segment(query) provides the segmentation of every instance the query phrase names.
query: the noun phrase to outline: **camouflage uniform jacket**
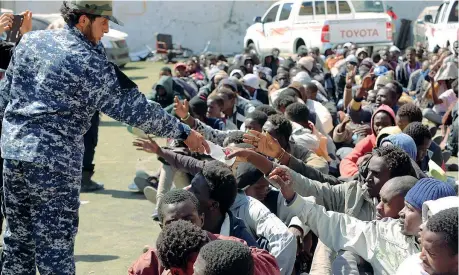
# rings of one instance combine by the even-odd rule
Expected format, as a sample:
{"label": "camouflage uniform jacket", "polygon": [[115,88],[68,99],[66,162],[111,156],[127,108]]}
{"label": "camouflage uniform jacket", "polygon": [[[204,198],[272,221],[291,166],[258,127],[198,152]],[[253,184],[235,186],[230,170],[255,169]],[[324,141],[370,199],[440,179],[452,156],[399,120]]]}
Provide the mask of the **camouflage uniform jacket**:
{"label": "camouflage uniform jacket", "polygon": [[63,29],[57,30],[36,31],[26,34],[16,48],[5,77],[0,84],[0,113],[3,119],[2,132],[2,158],[45,164],[63,171],[81,173],[83,150],[83,135],[89,129],[91,116],[98,110],[115,119],[142,129],[146,132],[160,136],[181,139],[185,139],[190,132],[190,128],[164,112],[158,104],[147,102],[145,96],[139,92],[137,86],[114,65],[108,61],[102,44],[93,45],[76,27],[67,26]]}

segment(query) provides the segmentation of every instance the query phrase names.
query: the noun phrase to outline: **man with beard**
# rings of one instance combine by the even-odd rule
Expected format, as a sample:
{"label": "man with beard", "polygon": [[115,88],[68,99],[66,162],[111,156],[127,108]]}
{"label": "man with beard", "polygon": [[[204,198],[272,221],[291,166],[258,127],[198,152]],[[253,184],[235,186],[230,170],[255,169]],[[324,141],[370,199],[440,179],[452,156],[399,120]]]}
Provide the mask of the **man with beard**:
{"label": "man with beard", "polygon": [[3,115],[2,146],[5,209],[7,222],[7,229],[4,240],[1,274],[35,274],[37,266],[40,274],[75,274],[74,249],[75,236],[78,228],[78,214],[83,156],[83,135],[89,128],[91,118],[96,111],[101,111],[116,119],[139,128],[150,134],[184,140],[190,149],[201,152],[210,151],[202,136],[164,112],[157,103],[149,103],[133,82],[108,60],[100,39],[109,31],[109,20],[120,23],[112,14],[112,1],[80,1],[64,2],[60,12],[67,24],[64,29],[37,31],[26,34],[16,48],[5,77],[0,84],[1,95],[0,110]]}

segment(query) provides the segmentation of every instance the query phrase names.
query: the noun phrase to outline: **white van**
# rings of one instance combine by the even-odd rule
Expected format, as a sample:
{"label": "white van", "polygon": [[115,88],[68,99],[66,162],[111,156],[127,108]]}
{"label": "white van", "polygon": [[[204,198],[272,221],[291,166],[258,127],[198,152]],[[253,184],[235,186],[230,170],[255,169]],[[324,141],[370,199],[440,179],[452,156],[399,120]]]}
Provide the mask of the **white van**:
{"label": "white van", "polygon": [[387,13],[383,1],[361,0],[285,0],[274,3],[262,17],[256,17],[253,25],[248,28],[244,40],[244,46],[248,47],[262,55],[269,53],[274,48],[279,48],[282,53],[296,53],[300,46],[304,44],[307,48],[318,47],[322,51],[327,44],[333,45],[352,42],[360,46],[366,46],[374,50],[387,46],[393,45],[392,38],[392,22],[390,17]]}

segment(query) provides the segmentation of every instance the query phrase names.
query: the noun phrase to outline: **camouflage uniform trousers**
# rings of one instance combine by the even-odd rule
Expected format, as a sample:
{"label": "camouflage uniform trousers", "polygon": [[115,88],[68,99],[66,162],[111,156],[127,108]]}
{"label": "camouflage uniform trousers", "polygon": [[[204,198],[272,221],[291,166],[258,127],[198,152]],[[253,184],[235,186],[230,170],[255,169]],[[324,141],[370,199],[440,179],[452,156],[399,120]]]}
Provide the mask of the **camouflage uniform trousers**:
{"label": "camouflage uniform trousers", "polygon": [[78,226],[79,197],[81,178],[81,172],[66,172],[58,171],[47,165],[35,163],[5,159],[3,168],[4,190],[4,200],[7,224],[4,239],[4,243],[1,274],[8,275],[36,275],[36,266],[41,275],[54,274],[75,274],[74,249],[74,244]]}

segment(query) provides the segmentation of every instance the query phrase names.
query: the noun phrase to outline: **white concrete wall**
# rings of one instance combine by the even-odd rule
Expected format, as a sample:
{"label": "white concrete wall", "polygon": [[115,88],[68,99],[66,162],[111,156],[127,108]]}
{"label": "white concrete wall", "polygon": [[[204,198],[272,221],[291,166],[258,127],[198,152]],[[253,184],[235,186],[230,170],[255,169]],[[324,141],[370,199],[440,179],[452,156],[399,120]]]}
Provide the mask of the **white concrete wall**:
{"label": "white concrete wall", "polygon": [[[144,49],[146,44],[153,48],[155,44],[155,33],[165,33],[173,35],[173,42],[189,48],[198,53],[202,51],[209,40],[211,41],[210,51],[227,53],[240,52],[243,47],[243,38],[247,27],[251,24],[254,17],[263,14],[274,1],[144,1],[140,0],[130,1],[122,1],[114,0],[115,15],[126,24],[122,28],[112,24],[113,28],[123,31],[129,34],[127,42],[133,52]],[[442,1],[387,1],[386,4],[393,7],[399,18],[395,23],[398,29],[400,23],[400,19],[405,18],[414,21],[425,6],[440,5]],[[54,13],[59,11],[62,1],[1,1],[1,7],[12,9],[16,12],[29,9],[36,13]]]}
{"label": "white concrete wall", "polygon": [[141,48],[146,44],[154,46],[156,33],[172,34],[174,44],[180,44],[197,52],[201,52],[210,39],[210,50],[226,53],[240,52],[243,46],[243,39],[246,29],[252,22],[254,16],[261,15],[273,2],[251,1],[159,1],[143,1],[127,2],[117,1],[115,7],[116,15],[125,23],[125,27],[115,28],[129,33],[128,43],[134,50]]}

